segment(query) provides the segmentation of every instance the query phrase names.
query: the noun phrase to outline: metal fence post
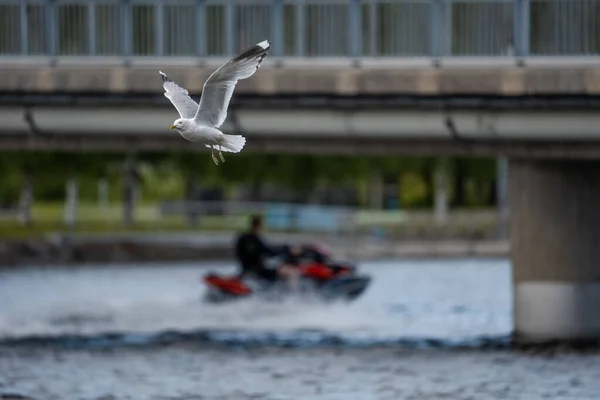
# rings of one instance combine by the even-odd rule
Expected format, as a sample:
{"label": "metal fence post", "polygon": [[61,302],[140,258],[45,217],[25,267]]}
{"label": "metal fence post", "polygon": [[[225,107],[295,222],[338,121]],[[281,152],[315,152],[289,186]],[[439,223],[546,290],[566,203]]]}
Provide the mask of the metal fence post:
{"label": "metal fence post", "polygon": [[435,63],[442,55],[442,50],[441,41],[442,37],[443,15],[443,0],[430,0],[430,52],[432,57]]}
{"label": "metal fence post", "polygon": [[121,0],[121,22],[123,33],[122,37],[123,37],[122,47],[121,51],[122,51],[125,58],[125,63],[127,63],[127,58],[131,56],[133,52],[132,45],[132,27],[131,4],[131,0]]}
{"label": "metal fence post", "polygon": [[205,57],[207,53],[206,38],[207,38],[206,31],[206,7],[205,0],[197,0],[196,7],[196,17],[197,19],[196,24],[197,46],[197,56],[200,58]]}
{"label": "metal fence post", "polygon": [[164,56],[164,1],[160,0],[154,5],[156,11],[155,16],[155,36],[156,46],[155,53],[159,56]]}
{"label": "metal fence post", "polygon": [[530,39],[530,0],[515,0],[514,7],[514,18],[515,22],[514,24],[513,45],[515,49],[515,54],[518,60],[529,55]]}
{"label": "metal fence post", "polygon": [[226,42],[227,46],[226,50],[228,55],[232,56],[236,53],[237,43],[236,37],[237,33],[236,24],[236,0],[231,0],[227,3],[226,10]]}
{"label": "metal fence post", "polygon": [[369,52],[372,57],[374,57],[378,54],[377,27],[377,22],[379,21],[378,14],[378,0],[373,0],[369,2],[369,48],[370,46]]}
{"label": "metal fence post", "polygon": [[29,42],[28,33],[28,29],[27,6],[28,6],[26,1],[21,1],[20,10],[20,17],[21,49],[21,54],[26,56],[29,52],[28,46]]}
{"label": "metal fence post", "polygon": [[88,3],[88,52],[91,56],[96,54],[96,4],[94,0],[93,0]]}
{"label": "metal fence post", "polygon": [[306,55],[305,42],[305,2],[302,0],[295,4],[296,10],[296,54],[299,58]]}
{"label": "metal fence post", "polygon": [[48,42],[48,52],[51,57],[55,57],[57,54],[58,46],[57,42],[58,38],[57,36],[56,21],[56,17],[55,0],[47,0],[47,9],[46,14],[48,34],[47,38]]}
{"label": "metal fence post", "polygon": [[351,0],[348,5],[349,9],[348,17],[349,15],[348,34],[348,47],[351,57],[358,58],[362,55],[362,29],[361,8],[362,0]]}
{"label": "metal fence post", "polygon": [[273,49],[273,56],[278,57],[282,57],[283,55],[284,34],[283,27],[284,11],[284,7],[283,0],[273,0],[271,11],[271,33]]}
{"label": "metal fence post", "polygon": [[453,56],[453,48],[452,44],[453,42],[453,6],[454,0],[444,0],[443,2],[442,13],[443,29],[441,33],[441,38],[444,38],[442,52],[442,56]]}

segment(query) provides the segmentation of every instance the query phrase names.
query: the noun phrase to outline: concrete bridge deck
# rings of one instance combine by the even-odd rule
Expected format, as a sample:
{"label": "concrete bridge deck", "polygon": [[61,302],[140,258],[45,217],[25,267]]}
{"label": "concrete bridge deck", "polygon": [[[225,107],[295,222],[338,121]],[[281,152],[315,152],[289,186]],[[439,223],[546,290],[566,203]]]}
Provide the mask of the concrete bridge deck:
{"label": "concrete bridge deck", "polygon": [[[567,158],[600,158],[600,115],[594,111],[553,111],[409,110],[370,110],[356,111],[321,109],[315,107],[310,109],[242,109],[234,111],[222,129],[227,132],[244,135],[248,138],[245,151],[274,153],[353,154],[419,154],[424,155],[457,154],[488,156],[506,155],[520,157]],[[163,107],[33,107],[29,108],[1,107],[0,149],[26,150],[113,151],[161,151],[165,150],[208,151],[205,147],[188,142],[167,128],[177,115],[166,99]]]}
{"label": "concrete bridge deck", "polygon": [[[600,64],[573,61],[551,66],[541,64],[522,67],[490,64],[418,68],[404,64],[355,67],[315,60],[311,66],[278,66],[268,62],[250,79],[239,82],[223,131],[248,136],[247,151],[355,154],[456,154],[580,158],[600,157]],[[60,64],[52,66],[31,62],[0,65],[0,149],[125,150],[201,150],[167,129],[177,116],[176,111],[164,96],[158,70],[164,70],[198,99],[205,80],[218,64],[213,60],[210,66],[172,65],[167,57],[160,65],[108,65]]]}
{"label": "concrete bridge deck", "polygon": [[[308,60],[302,64],[292,63],[281,66],[267,59],[259,71],[252,78],[239,82],[235,95],[278,96],[304,96],[308,95],[355,96],[405,95],[422,96],[451,95],[531,96],[536,95],[600,95],[600,61],[580,59],[566,60],[555,59],[548,63],[535,63],[521,67],[498,61],[478,62],[455,62],[440,68],[400,61],[382,60],[360,67],[347,65],[346,61],[334,62],[320,59]],[[0,96],[7,94],[42,93],[67,93],[128,95],[162,93],[162,88],[158,70],[162,70],[194,95],[200,95],[204,82],[223,60],[211,60],[209,65],[183,65],[170,58],[164,58],[152,63],[126,66],[104,63],[103,59],[91,60],[88,65],[81,59],[52,66],[33,62],[29,59],[0,63]]]}

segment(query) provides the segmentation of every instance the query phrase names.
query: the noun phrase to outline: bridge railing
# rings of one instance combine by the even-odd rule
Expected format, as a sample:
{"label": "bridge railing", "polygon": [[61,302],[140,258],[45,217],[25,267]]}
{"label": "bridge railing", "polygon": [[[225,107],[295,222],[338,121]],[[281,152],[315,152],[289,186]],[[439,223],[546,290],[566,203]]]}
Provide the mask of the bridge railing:
{"label": "bridge railing", "polygon": [[110,57],[125,61],[132,57],[156,57],[219,58],[229,56],[247,46],[267,38],[272,42],[271,57],[303,57],[354,58],[371,57],[410,58],[477,57],[598,56],[600,52],[600,0],[30,0],[0,0],[0,57],[79,57],[83,56]]}

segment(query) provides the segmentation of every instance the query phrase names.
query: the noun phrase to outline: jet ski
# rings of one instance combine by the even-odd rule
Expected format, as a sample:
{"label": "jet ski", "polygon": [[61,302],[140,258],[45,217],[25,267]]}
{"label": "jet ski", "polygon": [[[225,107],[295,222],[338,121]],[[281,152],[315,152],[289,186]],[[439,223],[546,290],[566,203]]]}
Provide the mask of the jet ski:
{"label": "jet ski", "polygon": [[[319,299],[323,301],[352,301],[356,299],[367,289],[371,280],[369,276],[358,273],[356,266],[348,262],[337,261],[331,259],[327,250],[320,246],[310,245],[304,245],[299,255],[292,256],[288,246],[283,246],[282,254],[267,264],[272,266],[280,265],[284,262],[289,263],[291,259],[300,271],[300,293],[292,293],[299,296]],[[292,294],[286,282],[279,281],[271,282],[253,276],[223,275],[213,272],[209,272],[203,276],[202,280],[207,287],[203,300],[209,303],[219,303],[253,297],[259,297],[264,300],[279,301]]]}

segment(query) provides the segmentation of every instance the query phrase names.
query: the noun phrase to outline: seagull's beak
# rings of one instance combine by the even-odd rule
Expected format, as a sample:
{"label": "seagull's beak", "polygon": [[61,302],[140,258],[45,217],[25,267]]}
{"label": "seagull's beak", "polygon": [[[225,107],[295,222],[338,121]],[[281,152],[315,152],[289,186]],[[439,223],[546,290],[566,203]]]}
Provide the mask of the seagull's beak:
{"label": "seagull's beak", "polygon": [[176,126],[175,125],[171,125],[170,127],[171,131],[172,129],[176,129]]}

